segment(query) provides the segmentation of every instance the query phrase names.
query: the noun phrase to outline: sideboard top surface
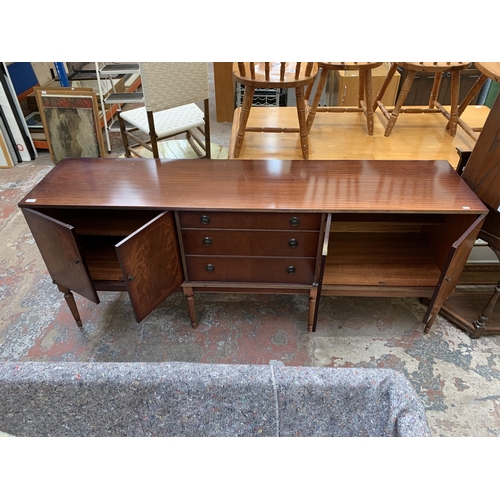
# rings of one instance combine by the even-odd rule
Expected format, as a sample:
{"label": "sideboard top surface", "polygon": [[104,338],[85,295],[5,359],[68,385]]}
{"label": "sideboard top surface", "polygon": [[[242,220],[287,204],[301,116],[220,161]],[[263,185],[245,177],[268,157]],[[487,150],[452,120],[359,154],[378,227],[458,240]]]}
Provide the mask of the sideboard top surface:
{"label": "sideboard top surface", "polygon": [[71,158],[61,161],[18,205],[22,207],[121,208],[189,210],[265,211],[339,212],[460,213],[487,213],[487,209],[469,187],[446,161],[344,160],[292,160],[168,160],[113,158]]}

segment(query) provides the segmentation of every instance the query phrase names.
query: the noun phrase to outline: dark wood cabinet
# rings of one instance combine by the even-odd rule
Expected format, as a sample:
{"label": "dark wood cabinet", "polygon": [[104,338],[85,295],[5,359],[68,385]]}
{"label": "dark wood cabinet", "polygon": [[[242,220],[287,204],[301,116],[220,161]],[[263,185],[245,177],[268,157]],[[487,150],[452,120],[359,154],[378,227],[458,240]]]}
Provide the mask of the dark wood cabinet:
{"label": "dark wood cabinet", "polygon": [[[128,214],[122,211],[106,210],[93,211],[64,209],[48,209],[49,217],[43,208],[36,210],[24,208],[22,210],[49,272],[55,283],[94,302],[99,303],[97,291],[128,291],[137,322],[145,318],[148,314],[183,282],[183,273],[173,215],[169,212],[159,213],[146,211]],[[81,323],[80,317],[75,317],[76,323]],[[69,293],[66,299],[73,302]]]}
{"label": "dark wood cabinet", "polygon": [[184,291],[192,325],[197,326],[194,296],[199,291],[216,291],[305,294],[309,295],[308,330],[315,331],[321,295],[404,296],[427,297],[431,301],[424,319],[427,332],[444,302],[455,286],[488,210],[446,161],[296,161],[210,160],[66,159],[57,166],[19,203],[55,284],[64,294],[77,322],[81,324],[72,291],[98,303],[98,290],[128,291],[137,321],[141,321],[174,290]]}

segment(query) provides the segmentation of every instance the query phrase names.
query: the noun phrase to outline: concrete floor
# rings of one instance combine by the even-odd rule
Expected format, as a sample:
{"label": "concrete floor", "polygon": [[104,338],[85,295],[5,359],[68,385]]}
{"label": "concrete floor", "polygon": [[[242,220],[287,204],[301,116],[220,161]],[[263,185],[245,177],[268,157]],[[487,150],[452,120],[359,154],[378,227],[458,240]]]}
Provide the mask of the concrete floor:
{"label": "concrete floor", "polygon": [[[61,294],[53,284],[17,204],[26,193],[49,172],[53,165],[47,151],[40,151],[37,159],[0,172],[0,227],[2,238],[0,247],[0,361],[191,361],[211,363],[267,363],[271,360],[280,360],[289,365],[341,367],[371,367],[392,368],[401,372],[408,378],[422,399],[433,436],[500,436],[500,337],[489,336],[474,340],[440,316],[429,334],[424,336],[422,318],[426,309],[417,299],[325,297],[321,302],[317,333],[307,333],[307,296],[276,295],[196,294],[196,306],[199,324],[197,329],[191,328],[184,299],[181,293],[174,293],[140,324],[136,324],[126,293],[98,293],[102,301],[98,306],[76,295],[84,327],[77,327]],[[216,123],[212,90],[212,142],[228,148],[231,123]],[[112,156],[119,156],[123,153],[119,134],[111,134]]]}

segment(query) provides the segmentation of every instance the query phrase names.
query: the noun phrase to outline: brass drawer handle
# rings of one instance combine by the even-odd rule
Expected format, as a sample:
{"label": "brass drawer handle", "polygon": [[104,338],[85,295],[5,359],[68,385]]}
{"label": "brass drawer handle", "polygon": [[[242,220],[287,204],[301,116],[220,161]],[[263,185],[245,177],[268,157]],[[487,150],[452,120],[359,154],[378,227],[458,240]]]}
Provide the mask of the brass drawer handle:
{"label": "brass drawer handle", "polygon": [[294,274],[296,270],[297,269],[293,266],[288,266],[287,268],[287,272],[290,274]]}
{"label": "brass drawer handle", "polygon": [[213,242],[211,238],[209,237],[205,237],[203,240],[203,244],[206,246],[211,246]]}
{"label": "brass drawer handle", "polygon": [[297,248],[298,244],[298,241],[295,239],[293,238],[289,240],[288,245],[292,248]]}
{"label": "brass drawer handle", "polygon": [[82,261],[78,258],[73,261],[76,265],[77,264],[81,262]]}
{"label": "brass drawer handle", "polygon": [[297,217],[295,216],[290,219],[290,225],[294,227],[297,227],[300,223],[300,219]]}
{"label": "brass drawer handle", "polygon": [[209,224],[210,220],[210,217],[207,215],[202,215],[200,218],[200,220],[201,224],[205,225]]}
{"label": "brass drawer handle", "polygon": [[215,270],[215,266],[212,264],[207,264],[206,267],[206,271],[209,272],[213,272]]}

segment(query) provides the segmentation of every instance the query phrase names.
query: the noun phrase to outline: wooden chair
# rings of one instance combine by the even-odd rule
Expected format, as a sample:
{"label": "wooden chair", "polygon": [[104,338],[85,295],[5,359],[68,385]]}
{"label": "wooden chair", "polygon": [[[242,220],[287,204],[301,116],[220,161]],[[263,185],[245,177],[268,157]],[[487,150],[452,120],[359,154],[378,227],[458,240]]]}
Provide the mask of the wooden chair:
{"label": "wooden chair", "polygon": [[[377,95],[374,106],[374,112],[379,107],[388,121],[384,134],[387,138],[391,133],[400,113],[430,113],[434,112],[441,113],[448,119],[449,123],[447,129],[451,136],[455,136],[458,122],[459,86],[460,71],[469,67],[471,62],[393,62],[385,80],[380,90]],[[417,72],[425,72],[434,73],[435,77],[427,108],[402,108],[410,90]],[[381,101],[386,89],[395,73],[398,66],[408,70],[406,77],[403,82],[395,107],[391,110],[388,110]],[[451,108],[449,113],[437,100],[440,86],[444,71],[451,73]]]}
{"label": "wooden chair", "polygon": [[[126,157],[134,156],[144,157],[136,148],[140,145],[152,152],[154,158],[159,158],[159,141],[183,134],[199,158],[210,158],[209,92],[208,79],[208,65],[204,62],[171,62],[139,63],[144,96],[145,106],[117,113]],[[135,135],[136,130],[148,135],[149,139],[144,140]],[[200,109],[196,103],[204,101],[204,111]],[[131,146],[129,139],[135,141]],[[128,129],[127,124],[133,127]]]}
{"label": "wooden chair", "polygon": [[[234,149],[234,158],[239,158],[244,138],[246,132],[270,132],[274,133],[289,132],[299,133],[302,153],[304,160],[309,158],[308,132],[306,124],[307,120],[307,114],[304,88],[308,85],[313,83],[318,70],[317,64],[310,62],[282,63],[270,62],[235,62],[232,67],[235,80],[244,86],[244,96],[239,116],[238,127]],[[259,127],[247,127],[248,119],[253,100],[255,88],[295,88],[297,112],[299,124],[299,128]]]}
{"label": "wooden chair", "polygon": [[458,123],[469,136],[476,141],[478,132],[481,132],[482,128],[470,128],[465,122],[460,119],[460,117],[470,103],[475,97],[481,89],[485,82],[489,79],[500,83],[500,62],[474,62],[475,66],[481,73],[481,75],[471,88],[466,96],[460,104],[458,108]]}
{"label": "wooden chair", "polygon": [[[373,136],[373,114],[372,87],[372,69],[382,65],[382,62],[318,62],[319,76],[318,83],[315,91],[312,105],[309,111],[307,122],[307,130],[310,131],[317,112],[346,112],[359,111],[364,113],[366,117],[368,134]],[[318,107],[321,96],[324,89],[328,73],[330,70],[347,71],[359,71],[358,102],[358,107],[354,107],[326,106]],[[307,88],[306,95],[306,99],[309,99],[312,88],[312,84]]]}

